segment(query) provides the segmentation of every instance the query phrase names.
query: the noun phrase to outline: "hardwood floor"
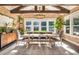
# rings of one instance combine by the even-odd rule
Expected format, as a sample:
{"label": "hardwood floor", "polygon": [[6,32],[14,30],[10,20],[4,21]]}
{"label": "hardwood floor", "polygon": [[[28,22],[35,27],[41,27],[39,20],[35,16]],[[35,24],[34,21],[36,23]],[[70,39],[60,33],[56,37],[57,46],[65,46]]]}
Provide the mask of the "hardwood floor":
{"label": "hardwood floor", "polygon": [[[42,45],[40,46],[36,44],[29,45],[28,49],[27,47],[26,49],[25,42],[23,41],[19,41],[16,46],[16,43],[15,43],[9,47],[0,52],[1,55],[74,55],[78,54],[76,51],[68,47],[70,46],[66,45],[63,43],[61,47],[57,42],[56,45],[51,47],[51,48],[46,45]],[[67,50],[70,49],[72,50]],[[64,47],[65,47],[65,48],[64,49]]]}
{"label": "hardwood floor", "polygon": [[29,45],[28,49],[27,47],[26,49],[26,44],[25,40],[21,40],[23,41],[18,41],[17,45],[16,42],[10,46],[8,47],[7,47],[1,51],[0,50],[0,55],[75,55],[79,54],[79,53],[78,53],[74,50],[71,48],[69,48],[71,47],[66,44],[64,42],[61,47],[60,45],[57,41],[55,44],[56,45],[51,47],[51,48],[46,45],[42,45],[40,46],[37,44]]}

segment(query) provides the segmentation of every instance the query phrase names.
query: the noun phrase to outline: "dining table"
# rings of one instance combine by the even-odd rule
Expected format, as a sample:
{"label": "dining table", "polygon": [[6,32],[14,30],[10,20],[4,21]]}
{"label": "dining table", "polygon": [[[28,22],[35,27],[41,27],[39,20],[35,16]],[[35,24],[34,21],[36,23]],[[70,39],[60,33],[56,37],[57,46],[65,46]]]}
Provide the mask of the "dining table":
{"label": "dining table", "polygon": [[54,45],[55,45],[55,41],[54,38],[58,37],[58,35],[54,33],[52,34],[45,34],[47,33],[43,34],[37,34],[33,33],[31,34],[24,34],[24,38],[26,39],[26,46],[30,46],[28,45],[32,42],[36,43],[35,42],[38,44],[45,44],[49,43],[51,46],[53,41]]}

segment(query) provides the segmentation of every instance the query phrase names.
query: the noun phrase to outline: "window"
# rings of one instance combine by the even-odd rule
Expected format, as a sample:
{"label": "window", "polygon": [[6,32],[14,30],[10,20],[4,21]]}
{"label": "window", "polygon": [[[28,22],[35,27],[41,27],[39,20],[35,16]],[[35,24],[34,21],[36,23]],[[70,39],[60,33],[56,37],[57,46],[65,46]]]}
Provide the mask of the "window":
{"label": "window", "polygon": [[26,31],[31,31],[31,27],[26,27]]}
{"label": "window", "polygon": [[31,21],[27,21],[26,24],[26,31],[31,31]]}
{"label": "window", "polygon": [[41,31],[46,31],[47,29],[46,25],[47,25],[46,21],[42,21],[44,22],[41,22]]}
{"label": "window", "polygon": [[54,22],[53,21],[49,21],[49,31],[54,31]]}
{"label": "window", "polygon": [[34,27],[34,31],[39,31],[39,22],[35,21],[33,23]]}
{"label": "window", "polygon": [[66,31],[65,32],[69,34],[70,32],[70,20],[69,19],[65,21],[65,27]]}
{"label": "window", "polygon": [[54,21],[50,20],[40,20],[40,22],[37,18],[37,20],[26,20],[26,31],[29,32],[33,32],[31,31],[36,32],[40,32],[38,31],[45,32],[50,31],[50,32],[54,31]]}
{"label": "window", "polygon": [[27,26],[31,25],[31,23],[32,22],[28,21],[26,23]]}
{"label": "window", "polygon": [[73,35],[78,35],[79,37],[79,18],[74,18],[73,21]]}

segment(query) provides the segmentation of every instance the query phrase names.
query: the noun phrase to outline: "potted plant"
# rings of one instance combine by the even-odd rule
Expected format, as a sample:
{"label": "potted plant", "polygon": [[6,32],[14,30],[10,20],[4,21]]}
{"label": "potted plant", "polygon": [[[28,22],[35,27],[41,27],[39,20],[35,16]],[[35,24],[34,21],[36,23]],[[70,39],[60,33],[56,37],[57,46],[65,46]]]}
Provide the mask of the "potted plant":
{"label": "potted plant", "polygon": [[3,34],[1,33],[6,32],[6,28],[4,27],[0,27],[0,33]]}
{"label": "potted plant", "polygon": [[24,19],[20,16],[18,16],[18,20],[19,26],[19,30],[22,36],[24,33],[23,21]]}
{"label": "potted plant", "polygon": [[63,16],[60,16],[56,18],[55,26],[57,34],[59,35],[60,40],[62,40],[63,32],[64,19]]}
{"label": "potted plant", "polygon": [[5,27],[0,27],[0,38],[1,40],[1,35],[4,34],[5,30],[6,31]]}

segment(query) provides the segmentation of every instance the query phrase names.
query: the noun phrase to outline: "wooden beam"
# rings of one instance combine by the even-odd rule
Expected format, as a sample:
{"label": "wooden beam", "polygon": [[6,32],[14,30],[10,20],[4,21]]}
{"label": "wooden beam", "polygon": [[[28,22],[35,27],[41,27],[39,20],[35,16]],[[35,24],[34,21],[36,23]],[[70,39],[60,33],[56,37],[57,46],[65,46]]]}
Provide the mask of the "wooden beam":
{"label": "wooden beam", "polygon": [[45,11],[45,6],[42,6],[42,11]]}
{"label": "wooden beam", "polygon": [[60,9],[61,13],[62,11],[65,12],[70,13],[70,10],[67,9],[63,7],[59,6],[53,6],[55,7],[59,9]]}
{"label": "wooden beam", "polygon": [[79,6],[76,7],[71,10],[71,13],[75,12],[79,10]]}
{"label": "wooden beam", "polygon": [[15,8],[10,11],[11,13],[15,13],[19,11],[21,11],[19,10],[23,8],[27,6],[21,5],[20,6]]}
{"label": "wooden beam", "polygon": [[17,7],[10,11],[12,12],[10,13],[70,13],[70,11],[62,7],[58,6],[53,6],[59,9],[61,10],[56,11],[58,10],[51,10],[53,11],[47,10],[46,12],[45,7],[46,6],[42,6],[42,10],[39,12],[39,10],[37,10],[37,6],[35,6],[35,10],[29,10],[31,11],[27,10],[29,11],[21,10],[21,9],[27,6],[22,5],[18,7]]}
{"label": "wooden beam", "polygon": [[29,11],[20,11],[10,12],[13,13],[68,13],[70,12],[62,11],[39,11],[41,12],[37,11],[31,11],[33,10]]}
{"label": "wooden beam", "polygon": [[36,12],[37,10],[37,6],[33,6],[36,8],[34,8]]}

